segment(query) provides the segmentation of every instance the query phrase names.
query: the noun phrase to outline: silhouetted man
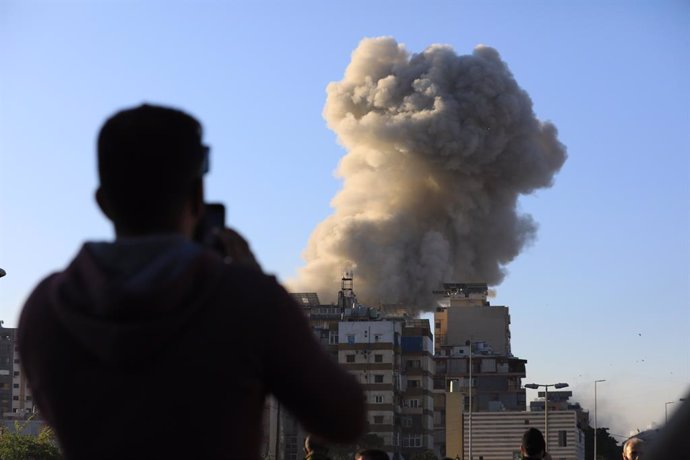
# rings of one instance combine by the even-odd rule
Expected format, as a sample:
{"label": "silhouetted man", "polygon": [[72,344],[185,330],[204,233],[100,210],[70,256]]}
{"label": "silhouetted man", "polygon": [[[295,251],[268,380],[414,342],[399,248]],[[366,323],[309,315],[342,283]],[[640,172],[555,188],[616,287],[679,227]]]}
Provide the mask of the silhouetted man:
{"label": "silhouetted man", "polygon": [[98,168],[100,184],[95,196],[102,211],[114,224],[116,241],[86,243],[65,270],[49,276],[35,289],[23,309],[18,334],[22,363],[39,409],[56,434],[66,459],[197,458],[201,459],[258,458],[264,397],[271,393],[294,414],[307,430],[333,442],[351,442],[364,430],[365,404],[362,390],[354,378],[338,366],[317,343],[301,310],[274,278],[262,274],[244,239],[226,228],[218,235],[224,254],[203,247],[192,239],[204,213],[203,176],[208,169],[208,148],[202,144],[201,125],[191,116],[173,109],[146,105],[117,113],[106,122],[98,136]]}
{"label": "silhouetted man", "polygon": [[366,450],[361,450],[355,454],[355,460],[389,460],[389,456],[385,451],[378,449],[364,449]]}
{"label": "silhouetted man", "polygon": [[546,451],[545,441],[541,431],[535,428],[530,428],[523,434],[521,448],[521,454],[523,459],[527,460],[540,459],[545,459]]}
{"label": "silhouetted man", "polygon": [[310,435],[305,438],[304,444],[305,460],[330,460],[328,456],[329,448],[326,443],[312,435]]}

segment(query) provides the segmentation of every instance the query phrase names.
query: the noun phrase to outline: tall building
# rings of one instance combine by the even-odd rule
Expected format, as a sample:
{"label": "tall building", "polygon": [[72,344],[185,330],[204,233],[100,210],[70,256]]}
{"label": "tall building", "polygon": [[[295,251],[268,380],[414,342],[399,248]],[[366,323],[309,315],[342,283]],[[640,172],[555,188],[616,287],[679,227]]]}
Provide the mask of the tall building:
{"label": "tall building", "polygon": [[400,444],[401,450],[408,458],[415,453],[427,450],[434,450],[434,414],[433,383],[436,370],[432,352],[433,348],[432,334],[428,320],[424,319],[407,319],[402,322],[403,326],[401,347],[402,351],[402,411],[400,419],[401,440]]}
{"label": "tall building", "polygon": [[16,341],[16,328],[4,328],[0,321],[0,409],[2,418],[24,418],[35,413],[34,403],[26,376],[22,370],[18,347]]}
{"label": "tall building", "polygon": [[447,283],[436,293],[444,295],[446,305],[436,309],[434,316],[435,341],[434,416],[434,436],[437,456],[448,456],[446,425],[456,423],[454,414],[447,414],[447,399],[452,385],[462,396],[453,395],[462,405],[462,410],[468,413],[514,411],[524,411],[526,407],[526,395],[521,381],[526,375],[526,360],[512,356],[510,341],[510,317],[508,307],[491,305],[488,300],[488,286],[482,283]]}
{"label": "tall building", "polygon": [[[433,339],[429,321],[424,319],[413,319],[403,315],[387,314],[380,310],[359,304],[354,292],[352,275],[348,273],[342,278],[337,304],[322,305],[315,293],[292,293],[293,298],[301,305],[317,339],[334,358],[358,379],[365,391],[368,410],[368,434],[381,440],[383,449],[392,454],[400,454],[409,459],[414,453],[433,449],[433,378],[434,374]],[[267,411],[271,415],[266,423],[268,458],[295,460],[303,456],[301,445],[306,434],[285,411],[281,411],[273,404]]]}

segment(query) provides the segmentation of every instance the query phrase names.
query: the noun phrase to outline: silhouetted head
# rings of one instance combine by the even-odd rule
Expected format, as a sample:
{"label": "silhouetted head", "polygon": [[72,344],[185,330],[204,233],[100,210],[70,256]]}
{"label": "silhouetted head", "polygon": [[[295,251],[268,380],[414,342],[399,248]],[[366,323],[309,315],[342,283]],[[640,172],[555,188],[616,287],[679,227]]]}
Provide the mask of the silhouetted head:
{"label": "silhouetted head", "polygon": [[623,449],[623,460],[641,460],[643,457],[644,443],[643,439],[636,437],[632,437],[627,440],[624,444]]}
{"label": "silhouetted head", "polygon": [[329,449],[327,444],[322,440],[312,435],[308,435],[305,439],[304,444],[304,450],[306,455],[312,452],[316,452],[324,454],[327,454]]}
{"label": "silhouetted head", "polygon": [[545,441],[541,431],[535,428],[529,428],[523,435],[522,439],[521,452],[524,457],[542,459],[546,450]]}
{"label": "silhouetted head", "polygon": [[388,455],[385,451],[377,449],[366,449],[358,452],[355,457],[355,460],[390,460]]}
{"label": "silhouetted head", "polygon": [[114,224],[118,235],[138,235],[155,233],[186,232],[188,226],[193,226],[202,211],[203,194],[202,177],[208,168],[208,148],[202,144],[202,127],[196,119],[180,110],[146,104],[138,107],[120,111],[107,120],[101,130],[98,139],[98,169],[100,185],[96,195],[99,206]]}

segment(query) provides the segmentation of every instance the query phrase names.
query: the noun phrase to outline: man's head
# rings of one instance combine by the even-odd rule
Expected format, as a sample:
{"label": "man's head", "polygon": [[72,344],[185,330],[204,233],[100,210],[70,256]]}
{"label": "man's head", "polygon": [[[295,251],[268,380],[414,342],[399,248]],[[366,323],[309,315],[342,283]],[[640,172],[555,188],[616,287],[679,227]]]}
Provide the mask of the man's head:
{"label": "man's head", "polygon": [[202,177],[208,167],[208,148],[201,143],[202,127],[196,119],[181,111],[161,106],[143,105],[138,107],[120,111],[107,120],[99,133],[98,142],[98,168],[100,184],[97,194],[97,200],[102,210],[113,222],[118,234],[134,235],[175,232],[190,226],[202,211],[203,194]]}
{"label": "man's head", "polygon": [[385,451],[378,449],[366,449],[358,452],[355,456],[355,460],[389,460],[389,456]]}
{"label": "man's head", "polygon": [[535,428],[529,428],[523,435],[522,439],[521,452],[523,457],[542,459],[546,450],[545,441],[541,431]]}
{"label": "man's head", "polygon": [[643,458],[643,454],[644,442],[641,438],[633,437],[625,441],[623,448],[623,460],[639,460]]}
{"label": "man's head", "polygon": [[318,438],[312,435],[308,435],[305,439],[304,444],[304,448],[305,454],[316,453],[328,454],[329,449],[326,443]]}

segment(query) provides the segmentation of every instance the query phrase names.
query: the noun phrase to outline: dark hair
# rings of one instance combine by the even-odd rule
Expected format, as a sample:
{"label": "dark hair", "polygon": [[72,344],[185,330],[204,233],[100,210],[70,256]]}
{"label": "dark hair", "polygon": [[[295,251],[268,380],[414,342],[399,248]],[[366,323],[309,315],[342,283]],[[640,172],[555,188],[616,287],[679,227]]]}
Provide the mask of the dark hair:
{"label": "dark hair", "polygon": [[390,460],[388,455],[385,451],[377,449],[364,449],[366,450],[361,450],[357,452],[355,458],[361,457],[362,460]]}
{"label": "dark hair", "polygon": [[313,451],[313,452],[328,453],[329,449],[328,445],[321,439],[312,435],[308,435],[305,439],[304,445],[306,450],[310,452]]}
{"label": "dark hair", "polygon": [[546,449],[545,442],[544,438],[540,430],[534,428],[530,428],[523,434],[522,441],[522,446],[526,454],[531,457],[539,455],[544,453]]}
{"label": "dark hair", "polygon": [[107,120],[101,129],[98,139],[98,169],[101,192],[108,204],[111,217],[114,223],[133,230],[145,232],[170,228],[179,217],[185,203],[195,183],[200,180],[206,169],[208,150],[201,142],[202,128],[197,120],[184,112],[170,108],[145,104],[138,107],[120,111]]}

